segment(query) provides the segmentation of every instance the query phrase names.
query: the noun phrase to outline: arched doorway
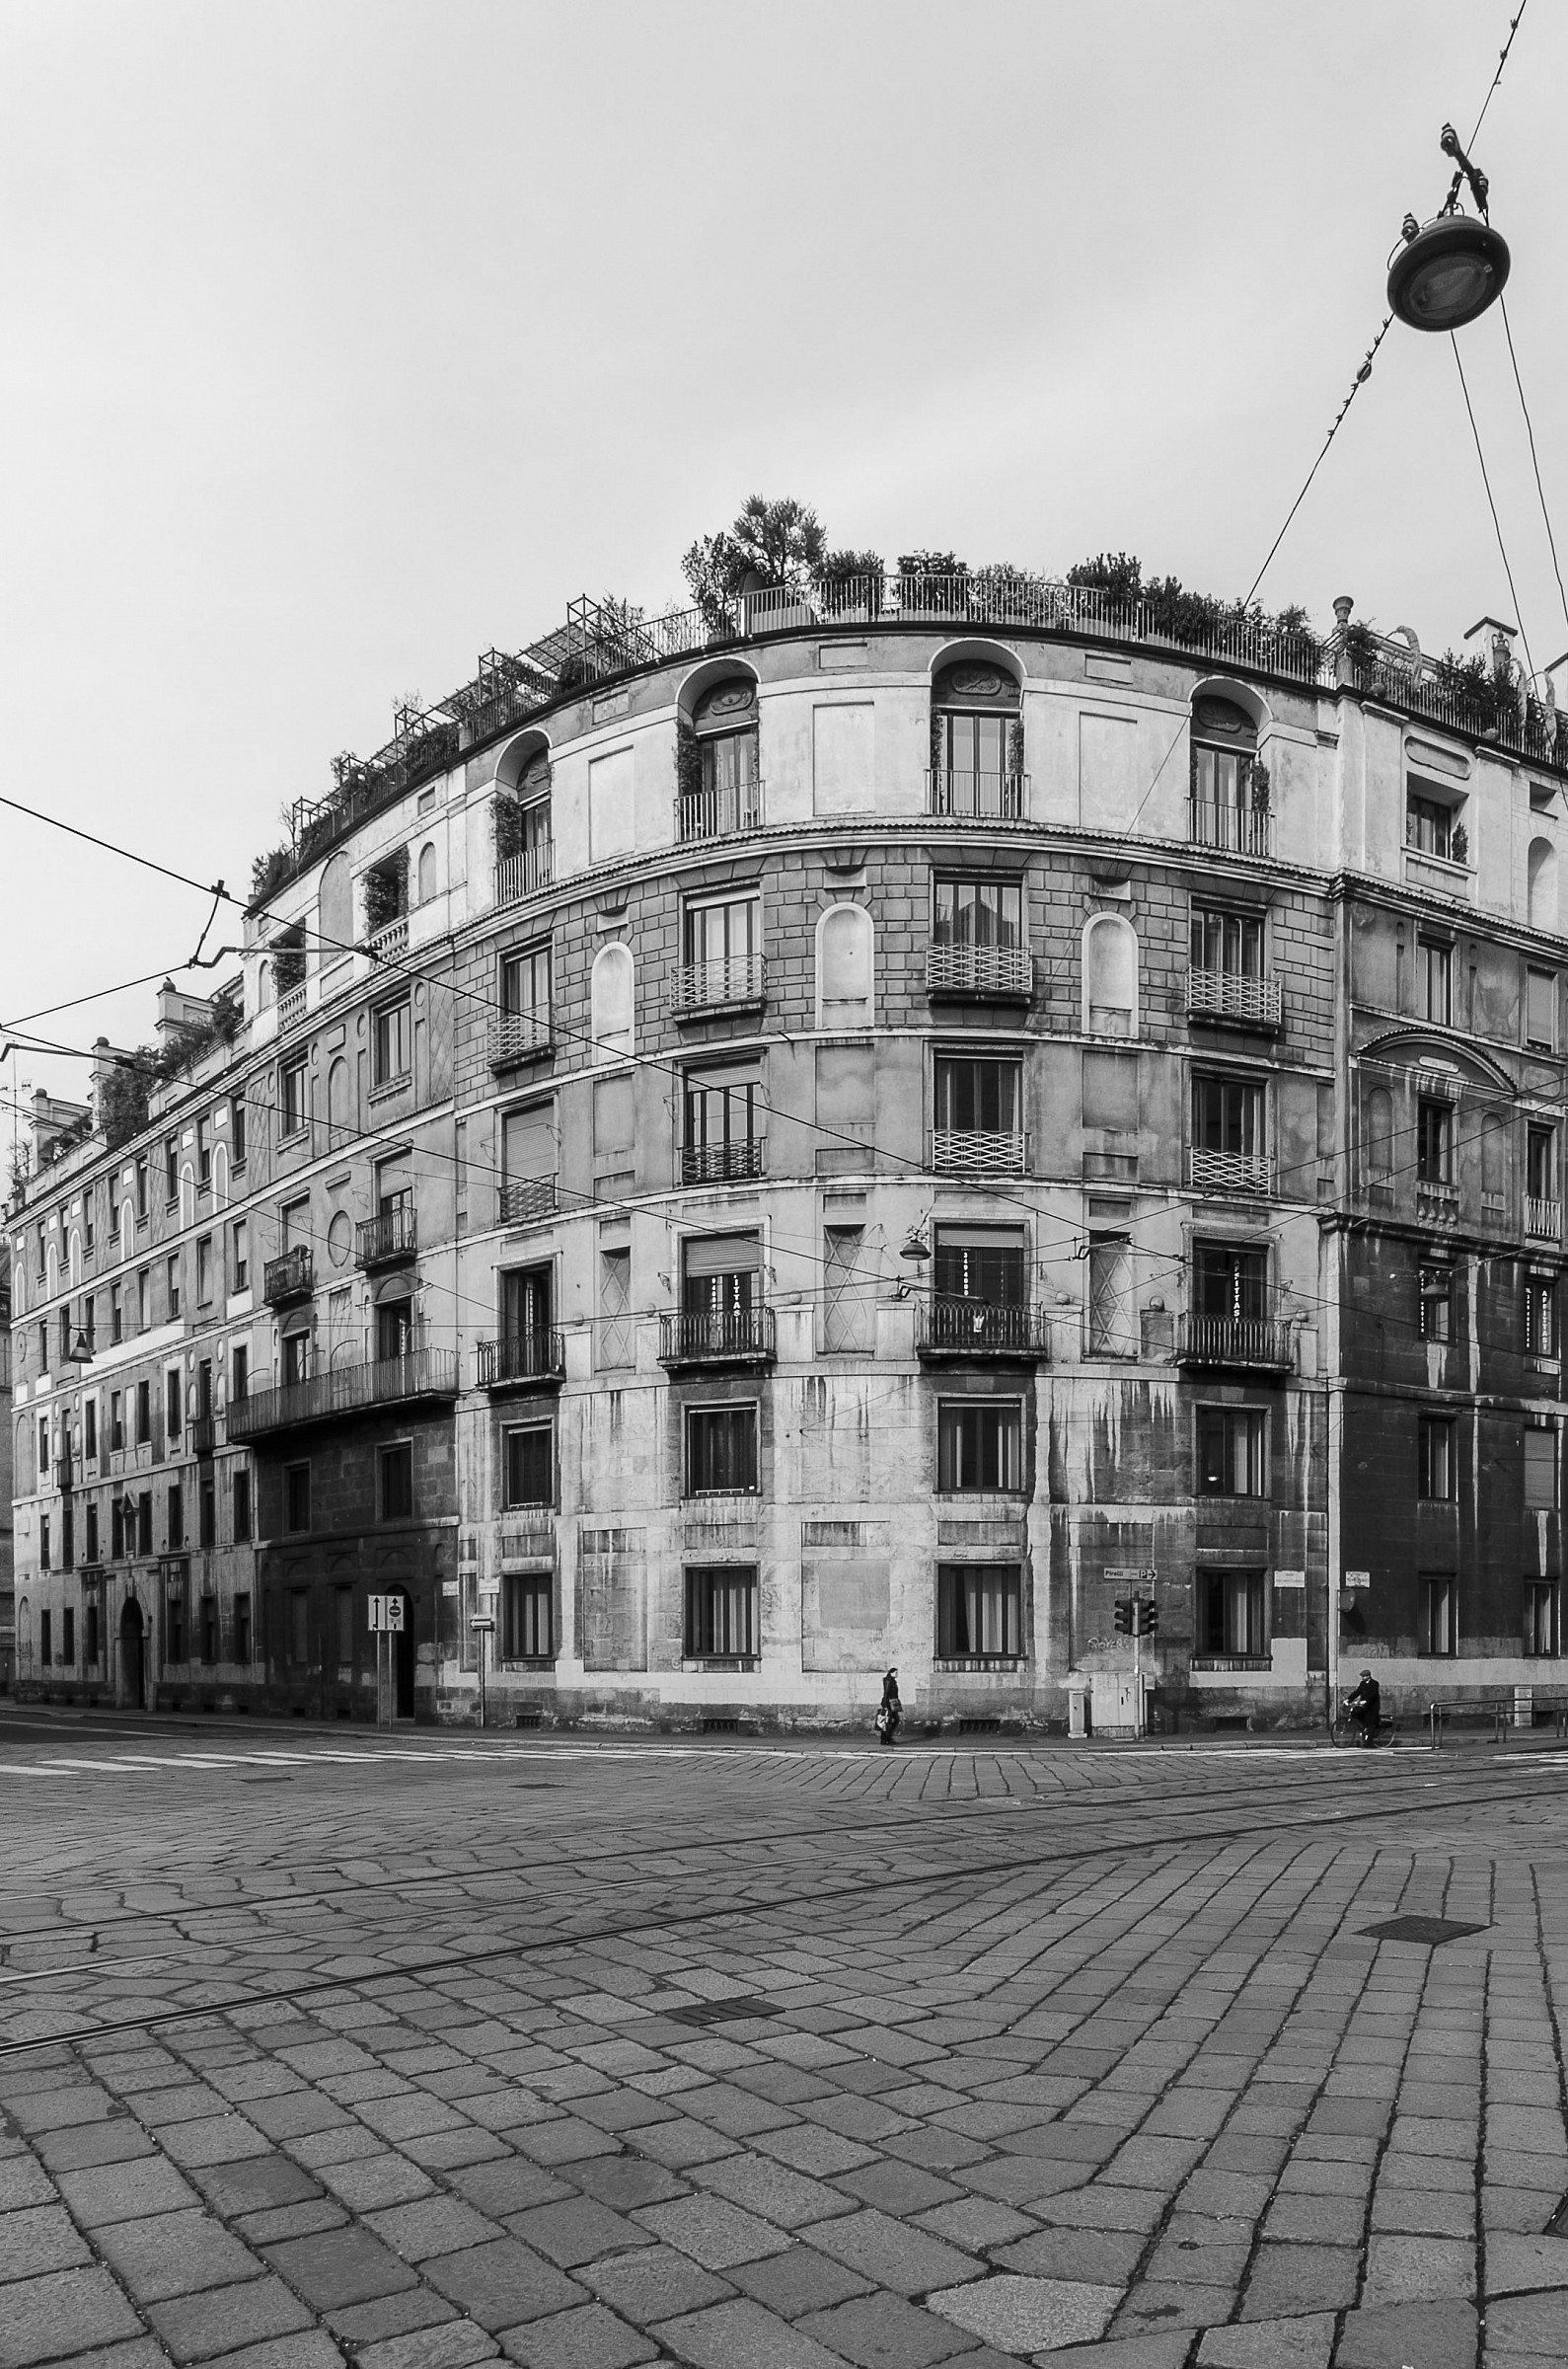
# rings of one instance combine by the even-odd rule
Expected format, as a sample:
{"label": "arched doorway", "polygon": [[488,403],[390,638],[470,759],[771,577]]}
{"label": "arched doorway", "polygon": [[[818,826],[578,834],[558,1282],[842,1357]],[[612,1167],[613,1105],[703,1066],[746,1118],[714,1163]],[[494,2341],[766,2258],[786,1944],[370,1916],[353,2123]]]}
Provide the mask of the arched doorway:
{"label": "arched doorway", "polygon": [[401,1590],[404,1612],[404,1627],[394,1636],[394,1716],[399,1719],[412,1719],[414,1713],[414,1684],[415,1650],[413,1632],[413,1604],[410,1592]]}
{"label": "arched doorway", "polygon": [[140,1608],[134,1598],[128,1598],[122,1610],[119,1627],[119,1638],[122,1703],[127,1708],[144,1709],[144,1623]]}

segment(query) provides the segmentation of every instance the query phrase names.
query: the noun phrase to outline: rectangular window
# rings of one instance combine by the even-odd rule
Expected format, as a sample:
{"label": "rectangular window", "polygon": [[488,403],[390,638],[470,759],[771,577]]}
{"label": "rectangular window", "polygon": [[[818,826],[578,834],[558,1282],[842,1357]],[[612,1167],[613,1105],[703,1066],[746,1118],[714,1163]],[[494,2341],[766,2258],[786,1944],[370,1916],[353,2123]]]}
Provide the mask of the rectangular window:
{"label": "rectangular window", "polygon": [[751,1493],[758,1490],[758,1413],[754,1404],[689,1409],[687,1416],[687,1495],[693,1496],[709,1494]]}
{"label": "rectangular window", "polygon": [[285,1335],[281,1344],[281,1377],[284,1387],[293,1387],[307,1381],[310,1370],[310,1335],[301,1331]]}
{"label": "rectangular window", "polygon": [[249,1352],[247,1343],[238,1343],[233,1346],[231,1354],[231,1401],[242,1404],[248,1397]]}
{"label": "rectangular window", "polygon": [[142,1558],[150,1558],[153,1552],[153,1498],[150,1490],[139,1491],[135,1501],[136,1521],[136,1554]]}
{"label": "rectangular window", "polygon": [[1452,858],[1453,811],[1445,802],[1422,796],[1412,788],[1407,793],[1406,842],[1413,850],[1448,860]]}
{"label": "rectangular window", "polygon": [[1019,950],[1023,944],[1022,883],[984,878],[937,878],[933,885],[933,940],[935,945],[967,949]]}
{"label": "rectangular window", "polygon": [[761,1174],[766,1123],[761,1065],[756,1059],[687,1072],[684,1094],[683,1180],[689,1184],[747,1178]]}
{"label": "rectangular window", "polygon": [[336,1661],[340,1669],[351,1668],[354,1660],[354,1592],[351,1585],[344,1584],[336,1586],[334,1593]]}
{"label": "rectangular window", "polygon": [[554,1501],[554,1433],[549,1421],[510,1428],[504,1434],[504,1503],[507,1508],[550,1506]]}
{"label": "rectangular window", "polygon": [[1555,1277],[1531,1272],[1527,1276],[1525,1286],[1525,1343],[1528,1353],[1537,1357],[1551,1359],[1557,1355],[1557,1293]]}
{"label": "rectangular window", "polygon": [[216,1542],[215,1481],[211,1464],[204,1464],[198,1478],[198,1544],[204,1550],[211,1550]]}
{"label": "rectangular window", "polygon": [[499,984],[501,1013],[509,1017],[527,1019],[543,1026],[543,1036],[548,1039],[552,995],[552,952],[549,941],[505,955],[501,958]]}
{"label": "rectangular window", "polygon": [[1263,976],[1264,927],[1261,917],[1232,912],[1223,908],[1193,905],[1190,918],[1190,959],[1193,969],[1219,971],[1255,979]]}
{"label": "rectangular window", "polygon": [[505,1112],[502,1121],[501,1222],[520,1223],[549,1213],[556,1206],[556,1185],[559,1158],[554,1103],[540,1102]]}
{"label": "rectangular window", "polygon": [[122,1451],[125,1444],[123,1411],[124,1403],[122,1394],[118,1389],[111,1392],[110,1407],[110,1446],[112,1452]]}
{"label": "rectangular window", "polygon": [[151,1385],[149,1379],[143,1378],[136,1383],[136,1440],[138,1445],[147,1444],[151,1439]]}
{"label": "rectangular window", "polygon": [[311,1524],[310,1468],[308,1462],[289,1466],[284,1468],[284,1528],[290,1532],[307,1532]]}
{"label": "rectangular window", "polygon": [[1527,1655],[1532,1657],[1556,1657],[1560,1650],[1559,1588],[1555,1581],[1531,1581],[1525,1585],[1525,1622],[1524,1648]]}
{"label": "rectangular window", "polygon": [[760,1236],[748,1233],[689,1237],[682,1246],[682,1313],[688,1317],[707,1320],[712,1327],[711,1345],[717,1349],[728,1345],[722,1327],[736,1319],[736,1338],[743,1344],[750,1337],[744,1327],[760,1297]]}
{"label": "rectangular window", "polygon": [[756,1567],[739,1565],[690,1566],[686,1571],[685,1655],[691,1659],[755,1660],[759,1651],[759,1584]]}
{"label": "rectangular window", "polygon": [[123,1311],[121,1285],[115,1283],[111,1286],[111,1343],[118,1344],[124,1337],[123,1326]]}
{"label": "rectangular window", "polygon": [[290,1591],[288,1639],[290,1663],[297,1668],[309,1663],[309,1589],[299,1588]]}
{"label": "rectangular window", "polygon": [[1530,1048],[1550,1053],[1556,1047],[1557,983],[1555,973],[1531,967],[1527,975],[1526,1030],[1527,1042]]}
{"label": "rectangular window", "polygon": [[126,1550],[125,1537],[125,1513],[123,1500],[117,1494],[111,1499],[111,1560],[116,1563],[123,1559]]}
{"label": "rectangular window", "polygon": [[1022,1066],[1017,1060],[937,1055],[934,1066],[934,1125],[938,1132],[997,1134],[1015,1137],[1022,1132]]}
{"label": "rectangular window", "polygon": [[868,1353],[873,1345],[874,1307],[872,1283],[863,1263],[864,1227],[827,1227],[824,1237],[823,1302],[824,1306],[824,1351],[830,1353]]}
{"label": "rectangular window", "polygon": [[1527,1127],[1527,1195],[1537,1202],[1551,1202],[1555,1196],[1555,1130],[1550,1126],[1531,1123]]}
{"label": "rectangular window", "polygon": [[248,1665],[252,1658],[252,1600],[249,1592],[242,1592],[236,1595],[234,1603],[234,1657],[237,1663]]}
{"label": "rectangular window", "polygon": [[937,1490],[942,1493],[981,1491],[1016,1492],[1023,1488],[1022,1410],[1018,1402],[978,1400],[941,1402],[937,1411]]}
{"label": "rectangular window", "polygon": [[247,1155],[247,1107],[244,1095],[237,1095],[231,1099],[229,1107],[230,1124],[231,1165],[236,1170],[245,1167]]}
{"label": "rectangular window", "polygon": [[73,1607],[65,1606],[62,1616],[62,1644],[61,1661],[68,1666],[75,1663],[75,1616]]}
{"label": "rectangular window", "polygon": [[1266,1591],[1264,1573],[1258,1570],[1211,1570],[1198,1573],[1197,1649],[1201,1655],[1266,1658],[1270,1652],[1265,1627]]}
{"label": "rectangular window", "polygon": [[84,1665],[94,1669],[99,1663],[101,1648],[100,1608],[95,1596],[90,1598],[85,1607],[85,1635]]}
{"label": "rectangular window", "polygon": [[1424,1574],[1419,1578],[1420,1651],[1426,1655],[1453,1656],[1456,1651],[1456,1581],[1453,1574]]}
{"label": "rectangular window", "polygon": [[98,1402],[90,1396],[84,1403],[84,1455],[89,1462],[95,1462],[98,1454]]}
{"label": "rectangular window", "polygon": [[[39,1519],[39,1567],[42,1572],[52,1569],[52,1549],[50,1519],[49,1514],[40,1514]],[[46,1612],[43,1617],[47,1618]]]}
{"label": "rectangular window", "polygon": [[599,1323],[596,1334],[596,1364],[600,1370],[611,1370],[635,1364],[635,1329],[631,1319],[631,1248],[615,1247],[600,1250]]}
{"label": "rectangular window", "polygon": [[1556,1450],[1557,1440],[1555,1425],[1531,1422],[1524,1431],[1524,1503],[1527,1510],[1553,1510],[1557,1503]]}
{"label": "rectangular window", "polygon": [[184,1663],[187,1656],[186,1626],[186,1599],[184,1578],[168,1582],[165,1595],[166,1638],[166,1659],[172,1663]]}
{"label": "rectangular window", "polygon": [[761,899],[754,893],[749,893],[688,903],[684,917],[684,960],[693,973],[692,1001],[723,1001],[752,992],[750,965],[762,947]]}
{"label": "rectangular window", "polygon": [[85,1508],[85,1542],[84,1555],[86,1563],[91,1566],[97,1565],[99,1558],[99,1528],[100,1524],[99,1507],[95,1500],[90,1499]]}
{"label": "rectangular window", "polygon": [[90,1255],[95,1248],[96,1230],[93,1196],[90,1192],[84,1198],[83,1209],[84,1249]]}
{"label": "rectangular window", "polygon": [[165,1139],[164,1152],[166,1198],[171,1207],[177,1204],[179,1199],[179,1135],[171,1135]]}
{"label": "rectangular window", "polygon": [[382,1300],[376,1307],[375,1352],[377,1361],[383,1363],[407,1358],[412,1350],[413,1320],[411,1299]]}
{"label": "rectangular window", "polygon": [[38,1417],[37,1422],[37,1458],[38,1486],[40,1490],[47,1486],[49,1478],[50,1448],[48,1417]]}
{"label": "rectangular window", "polygon": [[379,1008],[373,1017],[373,1082],[378,1087],[406,1078],[411,1069],[411,1011],[409,997],[404,997],[397,1002]]}
{"label": "rectangular window", "polygon": [[1119,1232],[1095,1231],[1088,1236],[1086,1348],[1088,1355],[1099,1357],[1132,1357],[1138,1354],[1139,1338],[1132,1303],[1132,1258],[1130,1236]]}
{"label": "rectangular window", "polygon": [[500,1655],[506,1661],[549,1661],[553,1655],[552,1579],[548,1571],[503,1575],[501,1586],[501,1615]]}
{"label": "rectangular window", "polygon": [[1192,1080],[1192,1143],[1195,1151],[1226,1155],[1255,1162],[1265,1157],[1265,1115],[1264,1089],[1261,1082],[1219,1074],[1194,1073]]}
{"label": "rectangular window", "polygon": [[196,1277],[197,1303],[199,1307],[209,1306],[212,1298],[212,1240],[210,1236],[199,1238],[196,1245]]}
{"label": "rectangular window", "polygon": [[180,1484],[170,1483],[167,1494],[167,1546],[170,1553],[178,1552],[185,1544],[185,1527],[183,1497],[183,1489]]}
{"label": "rectangular window", "polygon": [[937,1652],[939,1659],[1015,1659],[1021,1654],[1021,1576],[1016,1565],[945,1565],[937,1567]]}
{"label": "rectangular window", "polygon": [[135,1210],[138,1221],[145,1221],[148,1214],[149,1188],[149,1165],[146,1155],[138,1155],[135,1164]]}
{"label": "rectangular window", "polygon": [[308,1064],[304,1056],[281,1065],[279,1086],[280,1137],[287,1139],[304,1133],[307,1124],[308,1103]]}
{"label": "rectangular window", "polygon": [[1455,1419],[1449,1416],[1423,1414],[1418,1418],[1418,1494],[1422,1499],[1449,1502],[1455,1498],[1456,1476],[1456,1444]]}
{"label": "rectangular window", "polygon": [[1430,1264],[1419,1267],[1420,1335],[1424,1340],[1447,1343],[1454,1337],[1454,1269],[1448,1265]]}
{"label": "rectangular window", "polygon": [[61,1518],[61,1568],[68,1570],[74,1567],[74,1508],[68,1500],[62,1507]]}
{"label": "rectangular window", "polygon": [[137,1315],[137,1328],[139,1333],[145,1333],[150,1326],[151,1280],[151,1270],[145,1267],[138,1270],[136,1277]]}
{"label": "rectangular window", "polygon": [[382,1448],[379,1453],[381,1518],[386,1521],[409,1519],[413,1510],[412,1447],[409,1441]]}
{"label": "rectangular window", "polygon": [[1417,1177],[1420,1184],[1450,1186],[1453,1181],[1453,1105],[1444,1100],[1422,1098],[1418,1101],[1417,1121]]}
{"label": "rectangular window", "polygon": [[1453,958],[1451,946],[1422,938],[1417,943],[1418,1013],[1429,1021],[1445,1026],[1452,1024],[1452,980]]}
{"label": "rectangular window", "polygon": [[233,1540],[237,1544],[250,1542],[252,1535],[251,1476],[249,1467],[238,1467],[233,1474]]}
{"label": "rectangular window", "polygon": [[933,1272],[934,1291],[939,1299],[973,1301],[996,1307],[1018,1308],[1027,1303],[1026,1238],[1022,1227],[942,1227],[936,1230]]}
{"label": "rectangular window", "polygon": [[1267,1414],[1260,1409],[1210,1406],[1197,1410],[1198,1494],[1259,1498],[1267,1493],[1265,1443]]}
{"label": "rectangular window", "polygon": [[209,1189],[212,1182],[212,1164],[211,1143],[208,1117],[203,1114],[198,1116],[195,1125],[196,1147],[196,1177],[198,1187],[203,1190]]}
{"label": "rectangular window", "polygon": [[[51,1611],[45,1607],[39,1614],[39,1649],[42,1666],[49,1667],[52,1663],[52,1632]],[[49,1568],[45,1559],[40,1567]]]}
{"label": "rectangular window", "polygon": [[249,1246],[248,1221],[242,1219],[234,1223],[232,1230],[232,1262],[233,1288],[236,1293],[247,1290],[249,1278]]}
{"label": "rectangular window", "polygon": [[199,1650],[202,1663],[208,1666],[215,1664],[219,1657],[219,1630],[217,1597],[209,1592],[204,1592],[200,1598],[199,1615]]}
{"label": "rectangular window", "polygon": [[1195,1317],[1237,1323],[1259,1323],[1268,1315],[1268,1252],[1259,1246],[1199,1239],[1193,1243],[1192,1311]]}
{"label": "rectangular window", "polygon": [[180,1437],[182,1430],[182,1378],[179,1368],[171,1368],[165,1374],[165,1427],[167,1436],[172,1442]]}

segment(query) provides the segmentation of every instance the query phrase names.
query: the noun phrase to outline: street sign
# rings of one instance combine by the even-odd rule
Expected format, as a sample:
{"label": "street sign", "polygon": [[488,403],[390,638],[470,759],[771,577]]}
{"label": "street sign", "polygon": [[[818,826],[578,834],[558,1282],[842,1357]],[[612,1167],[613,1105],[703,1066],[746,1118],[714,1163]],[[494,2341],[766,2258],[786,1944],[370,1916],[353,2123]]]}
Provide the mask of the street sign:
{"label": "street sign", "polygon": [[471,1618],[471,1630],[482,1634],[493,1632],[496,1625],[493,1618],[486,1616],[476,1616]]}
{"label": "street sign", "polygon": [[1153,1567],[1106,1567],[1102,1575],[1107,1582],[1136,1586],[1152,1586],[1157,1583],[1158,1576],[1157,1568]]}
{"label": "street sign", "polygon": [[390,1633],[404,1633],[406,1626],[406,1600],[402,1594],[386,1594],[372,1593],[368,1599],[368,1626],[371,1634]]}

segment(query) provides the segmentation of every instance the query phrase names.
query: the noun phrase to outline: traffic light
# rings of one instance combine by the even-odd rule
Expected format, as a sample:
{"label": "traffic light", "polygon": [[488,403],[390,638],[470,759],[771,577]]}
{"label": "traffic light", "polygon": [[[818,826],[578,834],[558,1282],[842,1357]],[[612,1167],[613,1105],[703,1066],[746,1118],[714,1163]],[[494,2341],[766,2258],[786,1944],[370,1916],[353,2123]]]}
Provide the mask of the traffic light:
{"label": "traffic light", "polygon": [[1141,1637],[1152,1636],[1157,1630],[1157,1607],[1153,1598],[1135,1600],[1135,1623],[1134,1634]]}
{"label": "traffic light", "polygon": [[1125,1635],[1134,1635],[1135,1600],[1127,1597],[1120,1597],[1114,1600],[1114,1622],[1117,1633]]}

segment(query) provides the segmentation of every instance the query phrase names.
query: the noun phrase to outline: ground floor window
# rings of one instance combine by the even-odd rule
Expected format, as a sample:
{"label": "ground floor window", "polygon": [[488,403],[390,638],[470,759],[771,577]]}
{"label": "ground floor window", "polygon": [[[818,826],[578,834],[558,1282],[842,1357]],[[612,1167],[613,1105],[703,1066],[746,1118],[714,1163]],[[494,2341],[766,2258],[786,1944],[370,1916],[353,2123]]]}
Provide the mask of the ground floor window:
{"label": "ground floor window", "polygon": [[218,1642],[218,1608],[216,1596],[205,1592],[200,1599],[200,1654],[203,1664],[211,1665],[219,1659]]}
{"label": "ground floor window", "polygon": [[1451,1574],[1422,1574],[1419,1583],[1420,1651],[1430,1655],[1453,1656],[1456,1651],[1456,1579]]}
{"label": "ground floor window", "polygon": [[549,1660],[553,1655],[552,1575],[548,1572],[505,1575],[501,1585],[501,1657],[506,1660]]}
{"label": "ground floor window", "polygon": [[296,1666],[307,1665],[309,1658],[309,1591],[305,1589],[294,1589],[289,1594],[289,1661]]}
{"label": "ground floor window", "polygon": [[1559,1593],[1556,1581],[1527,1581],[1525,1592],[1525,1653],[1533,1657],[1556,1656],[1560,1650]]}
{"label": "ground floor window", "polygon": [[379,1453],[381,1512],[382,1520],[408,1519],[413,1512],[412,1445],[409,1441],[382,1448]]}
{"label": "ground floor window", "polygon": [[1262,1570],[1218,1570],[1198,1573],[1198,1650],[1205,1655],[1266,1658],[1269,1651],[1265,1626],[1266,1589]]}
{"label": "ground floor window", "polygon": [[1197,1410],[1197,1492],[1203,1495],[1259,1496],[1267,1493],[1264,1410],[1212,1405]]}
{"label": "ground floor window", "polygon": [[1021,1572],[1016,1565],[938,1565],[937,1575],[937,1652],[940,1659],[973,1658],[997,1659],[1017,1658],[1021,1653]]}
{"label": "ground floor window", "polygon": [[754,1404],[689,1409],[687,1418],[687,1458],[686,1494],[691,1495],[755,1492],[758,1486],[757,1410]]}
{"label": "ground floor window", "polygon": [[686,1618],[685,1650],[688,1658],[754,1659],[759,1653],[759,1584],[756,1567],[738,1565],[689,1566],[686,1574]]}
{"label": "ground floor window", "polygon": [[252,1659],[252,1599],[248,1591],[236,1595],[234,1616],[235,1624],[234,1639],[235,1660],[248,1665]]}
{"label": "ground floor window", "polygon": [[552,1424],[548,1421],[509,1428],[504,1435],[504,1502],[507,1508],[550,1506],[554,1500],[554,1457]]}

